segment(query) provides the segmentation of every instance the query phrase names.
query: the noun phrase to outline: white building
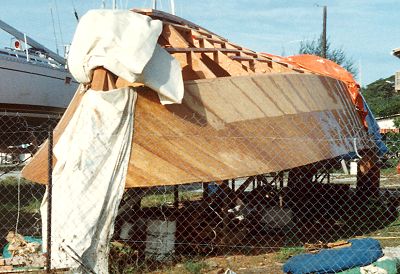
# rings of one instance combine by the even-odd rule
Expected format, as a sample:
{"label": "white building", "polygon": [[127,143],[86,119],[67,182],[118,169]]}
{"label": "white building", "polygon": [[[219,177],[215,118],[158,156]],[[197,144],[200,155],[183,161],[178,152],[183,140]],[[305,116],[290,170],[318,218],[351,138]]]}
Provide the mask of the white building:
{"label": "white building", "polygon": [[400,114],[396,114],[394,115],[383,117],[377,117],[376,120],[380,128],[380,132],[384,134],[384,133],[393,132],[399,133],[399,128],[396,128],[394,124],[394,119],[398,117],[400,117]]}

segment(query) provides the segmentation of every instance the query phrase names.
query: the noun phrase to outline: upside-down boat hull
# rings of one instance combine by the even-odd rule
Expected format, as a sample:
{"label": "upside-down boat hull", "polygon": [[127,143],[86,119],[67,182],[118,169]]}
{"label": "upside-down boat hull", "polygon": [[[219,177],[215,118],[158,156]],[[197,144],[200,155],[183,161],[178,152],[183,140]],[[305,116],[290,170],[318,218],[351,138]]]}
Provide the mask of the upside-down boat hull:
{"label": "upside-down boat hull", "polygon": [[[217,35],[183,19],[154,10],[143,10],[139,12],[163,21],[164,28],[157,42],[180,62],[185,86],[185,93],[182,104],[164,106],[160,104],[157,94],[148,88],[137,88],[138,98],[135,109],[134,133],[126,183],[126,187],[144,187],[215,181],[286,170],[311,163],[328,160],[371,145],[366,131],[348,88],[344,82],[325,76],[314,74],[307,70],[293,67],[289,64],[238,46]],[[47,144],[45,144],[23,171],[23,176],[30,180],[43,183],[47,183]],[[55,130],[55,144],[77,107],[82,95],[78,92]],[[355,149],[354,137],[358,145]]]}
{"label": "upside-down boat hull", "polygon": [[[308,74],[298,74],[289,73],[234,77],[229,77],[191,81],[186,81],[183,104],[178,105],[162,106],[155,92],[145,88],[138,91],[139,95],[135,109],[135,127],[126,185],[128,187],[143,187],[214,181],[280,171],[311,163],[334,158],[354,150],[353,138],[358,138],[360,150],[367,146],[367,134],[346,90],[345,85],[340,81],[327,77]],[[47,145],[45,145],[24,169],[22,174],[28,179],[43,183],[47,183]],[[78,93],[55,131],[55,144],[78,104],[82,95]]]}

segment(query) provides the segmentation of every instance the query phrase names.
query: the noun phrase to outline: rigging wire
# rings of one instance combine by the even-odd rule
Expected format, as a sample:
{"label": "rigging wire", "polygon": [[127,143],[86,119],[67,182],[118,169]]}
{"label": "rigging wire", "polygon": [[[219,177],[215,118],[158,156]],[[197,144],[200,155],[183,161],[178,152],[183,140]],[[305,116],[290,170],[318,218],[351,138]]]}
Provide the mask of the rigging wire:
{"label": "rigging wire", "polygon": [[53,33],[55,41],[56,47],[56,52],[59,56],[58,41],[57,36],[55,28],[54,18],[53,14],[53,10],[54,9],[50,8],[52,23],[53,29]]}
{"label": "rigging wire", "polygon": [[60,34],[61,44],[64,45],[63,33],[62,32],[60,19],[58,7],[57,0],[54,0],[55,8],[55,10],[57,17],[59,32]]}

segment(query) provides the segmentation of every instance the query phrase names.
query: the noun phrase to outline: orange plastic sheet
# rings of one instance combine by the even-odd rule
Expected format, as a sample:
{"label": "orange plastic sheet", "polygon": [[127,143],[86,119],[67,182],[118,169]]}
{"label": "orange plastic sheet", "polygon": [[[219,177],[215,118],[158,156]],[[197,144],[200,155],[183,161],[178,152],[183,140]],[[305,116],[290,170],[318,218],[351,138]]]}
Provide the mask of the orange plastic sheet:
{"label": "orange plastic sheet", "polygon": [[266,53],[261,53],[266,56],[267,56],[276,61],[285,63],[290,65],[296,68],[305,70],[313,73],[331,77],[342,81],[346,83],[349,93],[351,97],[352,101],[356,107],[365,127],[367,127],[366,117],[368,113],[364,105],[362,97],[360,93],[360,87],[353,77],[351,73],[339,65],[332,61],[318,56],[305,54],[286,57],[278,56]]}

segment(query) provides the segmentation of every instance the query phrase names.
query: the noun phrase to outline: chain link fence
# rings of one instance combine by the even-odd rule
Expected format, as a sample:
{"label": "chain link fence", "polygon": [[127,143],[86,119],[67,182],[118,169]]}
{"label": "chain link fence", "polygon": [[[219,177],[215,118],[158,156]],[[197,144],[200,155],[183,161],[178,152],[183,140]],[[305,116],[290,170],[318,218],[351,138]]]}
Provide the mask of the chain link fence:
{"label": "chain link fence", "polygon": [[[400,252],[400,226],[399,212],[400,186],[399,168],[400,138],[398,133],[388,133],[383,138],[389,152],[382,156],[374,146],[356,152],[276,172],[214,182],[202,182],[172,186],[126,189],[119,207],[109,253],[109,273],[223,273],[229,269],[237,273],[282,273],[282,265],[292,256],[303,253],[310,254],[337,246],[347,246],[349,239],[373,238],[378,240],[385,253]],[[31,158],[56,125],[58,119],[36,119],[0,113],[0,185],[1,189],[0,234],[0,244],[3,254],[3,270],[44,268],[46,259],[35,244],[27,247],[27,243],[41,243],[42,229],[40,206],[47,187],[21,178],[20,170]],[[225,136],[208,136],[207,138],[218,138],[218,142],[242,142],[243,150],[252,143],[241,140],[234,131]],[[269,147],[275,157],[264,161],[280,161],[282,153],[294,157],[287,148],[279,147],[282,142],[274,142],[278,145]],[[304,138],[303,146],[315,145],[324,146],[333,140],[315,139]],[[40,259],[20,262],[12,259],[36,252]],[[373,160],[374,171],[365,175],[362,170],[372,162],[363,163],[366,157]],[[276,136],[282,129],[270,127]],[[152,146],[152,136],[149,132],[148,146]],[[267,136],[259,136],[255,131],[254,138],[270,138]],[[310,137],[317,131],[322,129],[310,129]],[[193,144],[200,137],[192,134]],[[364,144],[373,144],[373,137]],[[83,201],[76,201],[77,208]],[[321,267],[327,262],[320,261]]]}

